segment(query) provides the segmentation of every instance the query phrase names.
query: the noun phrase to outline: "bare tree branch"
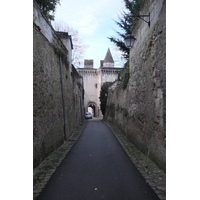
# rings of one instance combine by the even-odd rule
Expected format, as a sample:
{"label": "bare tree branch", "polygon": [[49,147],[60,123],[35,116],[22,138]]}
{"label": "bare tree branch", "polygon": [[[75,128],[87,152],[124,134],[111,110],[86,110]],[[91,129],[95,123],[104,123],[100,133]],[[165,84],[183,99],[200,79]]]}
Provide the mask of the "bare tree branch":
{"label": "bare tree branch", "polygon": [[79,36],[79,32],[68,25],[62,22],[57,22],[59,23],[55,23],[55,30],[58,31],[68,32],[68,34],[72,36],[73,47],[72,56],[72,64],[76,67],[81,67],[79,66],[83,65],[84,56],[86,48],[88,48],[88,46],[83,39]]}

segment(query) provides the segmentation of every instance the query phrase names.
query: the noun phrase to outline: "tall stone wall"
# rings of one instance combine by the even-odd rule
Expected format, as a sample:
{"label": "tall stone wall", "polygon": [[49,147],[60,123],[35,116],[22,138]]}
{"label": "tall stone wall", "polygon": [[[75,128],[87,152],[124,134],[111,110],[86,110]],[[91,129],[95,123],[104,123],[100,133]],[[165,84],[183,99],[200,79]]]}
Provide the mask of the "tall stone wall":
{"label": "tall stone wall", "polygon": [[[82,77],[77,73],[75,69],[70,70],[71,66],[68,56],[68,51],[60,39],[47,21],[42,15],[36,4],[34,7],[34,12],[38,15],[34,15],[33,38],[33,129],[33,155],[34,159],[33,163],[35,168],[40,162],[61,145],[72,133],[75,128],[83,119],[84,112],[83,111],[83,96]],[[51,36],[46,36],[47,30],[50,30]]]}
{"label": "tall stone wall", "polygon": [[146,14],[150,12],[151,22],[150,29],[144,21],[140,20],[133,31],[133,34],[136,38],[135,43],[130,52],[130,56],[129,60],[130,68],[129,72],[130,76],[128,85],[125,91],[117,86],[112,94],[108,93],[108,98],[105,119],[110,121],[118,125],[132,142],[136,145],[154,161],[158,166],[164,170],[166,169],[166,0],[146,0],[144,7],[140,13],[142,14]]}

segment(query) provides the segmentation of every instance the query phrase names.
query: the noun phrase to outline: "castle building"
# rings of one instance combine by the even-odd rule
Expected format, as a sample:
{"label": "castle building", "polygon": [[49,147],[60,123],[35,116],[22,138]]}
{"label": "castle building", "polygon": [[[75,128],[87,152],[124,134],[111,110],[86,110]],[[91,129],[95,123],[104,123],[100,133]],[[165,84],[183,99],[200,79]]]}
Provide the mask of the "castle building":
{"label": "castle building", "polygon": [[101,86],[106,82],[113,82],[117,80],[118,78],[118,74],[121,72],[119,71],[123,68],[115,68],[114,65],[114,61],[111,53],[109,47],[106,54],[105,59],[100,61],[100,67],[98,68],[94,68],[93,64],[93,60],[84,60],[84,68],[77,68],[78,73],[83,77],[83,83],[85,92],[84,99],[84,103],[85,111],[88,112],[86,111],[92,112],[92,116],[97,117],[102,116],[100,108],[100,102],[99,98],[101,89]]}

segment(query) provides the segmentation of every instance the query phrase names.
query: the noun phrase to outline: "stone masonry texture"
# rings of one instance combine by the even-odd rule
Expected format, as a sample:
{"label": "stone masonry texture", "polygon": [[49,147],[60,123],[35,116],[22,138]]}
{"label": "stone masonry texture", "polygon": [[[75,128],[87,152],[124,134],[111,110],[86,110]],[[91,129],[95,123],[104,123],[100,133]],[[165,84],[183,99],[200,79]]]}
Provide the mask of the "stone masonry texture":
{"label": "stone masonry texture", "polygon": [[[38,29],[38,25],[34,24],[33,29],[33,162],[34,168],[40,164],[50,153],[54,151],[71,135],[73,131],[83,120],[83,90],[80,81],[80,76],[70,70],[68,59],[67,57],[68,51],[64,46],[59,38],[57,38],[57,44],[61,44],[59,46],[49,42],[47,38],[43,35],[42,31]],[[60,63],[60,57],[58,52],[62,50],[62,58]],[[61,77],[63,81],[63,93],[61,86]],[[60,67],[62,64],[62,72],[60,72]],[[63,56],[63,51],[67,55]],[[62,93],[64,98],[62,100]],[[65,117],[63,116],[65,111]]]}
{"label": "stone masonry texture", "polygon": [[107,107],[105,117],[105,119],[117,125],[127,137],[131,141],[138,147],[163,170],[166,171],[166,1],[146,0],[143,8],[140,13],[145,14],[150,12],[151,20],[150,28],[144,21],[140,20],[134,29],[133,34],[136,38],[135,44],[130,51],[130,56],[129,61],[130,67],[129,71],[130,75],[129,82],[125,90],[119,87],[116,87],[112,94],[108,93]]}

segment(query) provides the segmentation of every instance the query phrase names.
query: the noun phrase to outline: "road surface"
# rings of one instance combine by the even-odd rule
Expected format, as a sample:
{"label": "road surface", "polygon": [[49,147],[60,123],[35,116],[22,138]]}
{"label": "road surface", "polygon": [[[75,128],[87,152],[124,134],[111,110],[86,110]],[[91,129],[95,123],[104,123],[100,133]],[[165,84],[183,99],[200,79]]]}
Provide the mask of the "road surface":
{"label": "road surface", "polygon": [[88,122],[80,137],[52,176],[44,189],[37,198],[37,200],[159,200],[159,199],[152,189],[146,184],[145,180],[131,161],[110,129],[100,120],[88,120]]}

